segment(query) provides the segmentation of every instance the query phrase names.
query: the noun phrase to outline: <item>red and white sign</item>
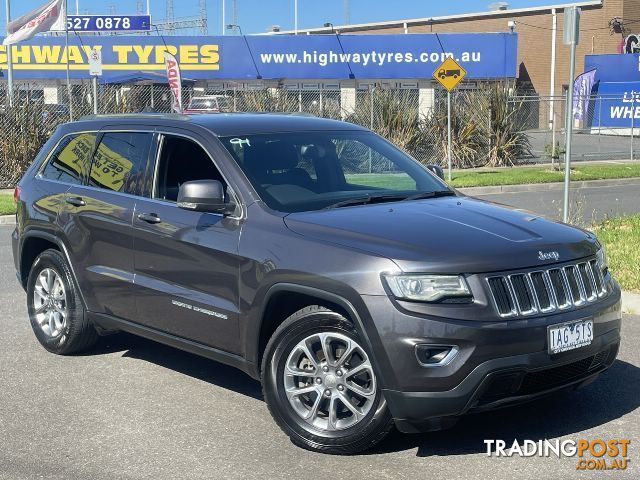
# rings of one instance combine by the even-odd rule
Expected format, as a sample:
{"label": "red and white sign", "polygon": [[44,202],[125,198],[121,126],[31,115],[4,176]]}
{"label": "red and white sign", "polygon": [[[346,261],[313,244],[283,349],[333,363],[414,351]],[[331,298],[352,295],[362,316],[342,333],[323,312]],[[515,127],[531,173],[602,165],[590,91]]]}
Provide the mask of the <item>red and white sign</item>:
{"label": "red and white sign", "polygon": [[3,45],[11,45],[31,38],[38,33],[51,30],[53,25],[64,17],[64,0],[55,0],[31,11],[11,22],[7,26],[7,35],[3,41]]}
{"label": "red and white sign", "polygon": [[174,55],[171,54],[165,51],[164,56],[167,77],[170,89],[172,93],[172,111],[179,113],[183,113],[182,102],[182,87],[180,67]]}

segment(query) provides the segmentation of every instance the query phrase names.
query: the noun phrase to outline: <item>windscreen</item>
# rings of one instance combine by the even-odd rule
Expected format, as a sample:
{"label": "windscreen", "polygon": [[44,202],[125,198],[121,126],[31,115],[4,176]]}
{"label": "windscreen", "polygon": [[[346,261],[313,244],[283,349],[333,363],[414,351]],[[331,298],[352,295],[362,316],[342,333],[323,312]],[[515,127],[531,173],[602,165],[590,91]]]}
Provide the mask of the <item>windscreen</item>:
{"label": "windscreen", "polygon": [[247,176],[262,199],[272,209],[284,212],[294,212],[316,210],[359,199],[383,199],[387,201],[399,201],[423,192],[436,192],[449,191],[446,185],[417,162],[387,141],[369,131],[318,131],[232,136],[220,139]]}

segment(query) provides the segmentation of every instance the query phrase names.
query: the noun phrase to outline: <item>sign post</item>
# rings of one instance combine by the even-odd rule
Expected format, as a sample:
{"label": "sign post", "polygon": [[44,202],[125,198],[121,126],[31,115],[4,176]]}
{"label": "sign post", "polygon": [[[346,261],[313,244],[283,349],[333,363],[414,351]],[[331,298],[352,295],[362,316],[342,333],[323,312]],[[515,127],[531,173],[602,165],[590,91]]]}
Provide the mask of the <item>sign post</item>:
{"label": "sign post", "polygon": [[97,83],[98,76],[102,76],[102,56],[101,49],[97,47],[93,47],[89,55],[89,66],[90,74],[92,78],[93,94],[93,106],[94,114],[97,115],[98,113],[98,103],[97,96],[98,92]]}
{"label": "sign post", "polygon": [[564,187],[563,210],[563,220],[566,224],[569,219],[569,195],[571,164],[571,147],[573,124],[573,97],[575,70],[575,62],[576,46],[579,42],[580,8],[573,6],[565,9],[564,20],[564,34],[563,43],[570,46],[569,79],[569,87],[567,93],[565,128],[565,172]]}
{"label": "sign post", "polygon": [[460,83],[467,73],[453,58],[447,57],[437,69],[433,72],[433,76],[447,91],[447,146],[448,174],[448,180],[452,181],[452,143],[451,120],[451,91]]}

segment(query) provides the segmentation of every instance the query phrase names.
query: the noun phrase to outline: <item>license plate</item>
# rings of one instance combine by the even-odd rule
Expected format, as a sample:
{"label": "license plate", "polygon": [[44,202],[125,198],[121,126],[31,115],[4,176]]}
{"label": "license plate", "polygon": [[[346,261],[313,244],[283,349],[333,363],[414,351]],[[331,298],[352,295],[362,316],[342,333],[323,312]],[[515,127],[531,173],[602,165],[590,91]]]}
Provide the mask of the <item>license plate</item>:
{"label": "license plate", "polygon": [[591,344],[593,337],[593,320],[583,320],[581,321],[571,322],[562,324],[554,325],[548,327],[548,333],[549,341],[548,350],[550,354],[558,353],[582,347]]}

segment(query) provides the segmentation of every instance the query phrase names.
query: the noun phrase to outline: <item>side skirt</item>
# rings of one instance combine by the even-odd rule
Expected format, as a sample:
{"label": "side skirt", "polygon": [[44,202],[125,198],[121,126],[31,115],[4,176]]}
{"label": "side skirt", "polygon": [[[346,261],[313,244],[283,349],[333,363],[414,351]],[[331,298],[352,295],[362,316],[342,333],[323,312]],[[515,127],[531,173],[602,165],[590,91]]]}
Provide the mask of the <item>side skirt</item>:
{"label": "side skirt", "polygon": [[97,328],[105,333],[112,333],[118,331],[124,331],[136,335],[191,353],[237,368],[253,378],[258,379],[257,372],[255,365],[239,355],[234,354],[221,350],[190,340],[122,319],[116,318],[103,314],[91,312],[87,312],[89,318]]}

